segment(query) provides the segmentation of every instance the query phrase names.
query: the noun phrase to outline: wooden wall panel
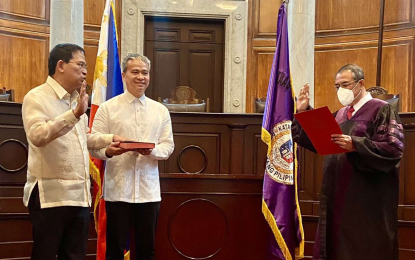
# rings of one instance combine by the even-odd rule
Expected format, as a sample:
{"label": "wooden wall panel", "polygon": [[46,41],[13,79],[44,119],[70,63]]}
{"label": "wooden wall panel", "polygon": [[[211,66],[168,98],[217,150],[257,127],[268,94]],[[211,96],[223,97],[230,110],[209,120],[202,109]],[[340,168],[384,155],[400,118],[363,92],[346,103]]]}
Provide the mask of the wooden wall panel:
{"label": "wooden wall panel", "polygon": [[[94,72],[98,49],[99,40],[100,34],[100,28],[102,21],[102,17],[105,7],[105,0],[84,0],[84,47],[86,59],[88,66],[87,83],[92,89],[94,77]],[[117,20],[118,45],[120,46],[121,36],[121,9],[122,5],[121,0],[115,1],[116,18]],[[118,54],[122,60],[121,53]]]}
{"label": "wooden wall panel", "polygon": [[7,0],[5,1],[0,1],[0,63],[4,65],[0,68],[0,88],[15,89],[15,101],[21,102],[25,94],[31,89],[45,82],[47,74],[47,57],[49,50],[49,9],[50,0],[29,1],[21,0],[12,1]]}
{"label": "wooden wall panel", "polygon": [[[1,0],[0,5],[0,62],[8,66],[2,66],[0,73],[0,87],[13,88],[15,89],[16,102],[22,102],[25,94],[31,89],[39,85],[44,83],[48,74],[47,63],[49,52],[49,42],[50,0],[29,1],[23,0]],[[87,83],[92,86],[93,82],[93,76],[97,52],[101,20],[105,5],[105,0],[94,1],[92,0],[84,0],[84,24],[85,22],[84,35],[85,39],[84,46],[86,53],[86,58],[89,70],[87,76]],[[116,1],[116,11],[118,32],[120,35],[121,17],[121,1]]]}
{"label": "wooden wall panel", "polygon": [[98,45],[97,41],[96,43],[92,41],[88,41],[88,43],[85,43],[84,48],[85,52],[85,56],[86,62],[88,66],[87,78],[86,80],[88,85],[93,86],[94,75],[94,71],[97,55],[98,49]]}
{"label": "wooden wall panel", "polygon": [[[316,14],[315,91],[314,101],[316,107],[327,105],[333,110],[337,109],[341,106],[331,91],[335,73],[339,68],[347,63],[356,63],[364,68],[368,80],[367,87],[375,86],[376,72],[377,48],[379,13],[379,0],[364,1],[356,0],[345,1],[331,0],[327,2],[316,1]],[[404,0],[390,1],[386,0],[384,45],[383,52],[381,86],[387,89],[391,93],[401,93],[402,106],[400,111],[405,112],[414,111],[415,107],[411,101],[415,98],[414,87],[414,65],[415,58],[413,49],[415,33],[414,27],[415,23],[415,0]],[[277,14],[281,1],[275,0],[254,0],[249,2],[247,82],[246,109],[248,113],[255,112],[254,98],[265,96],[268,86],[269,75],[272,59],[265,59],[266,54],[271,56],[275,49]]]}
{"label": "wooden wall panel", "polygon": [[[94,32],[99,33],[96,36],[99,40],[99,34],[101,24],[102,20],[102,17],[105,7],[106,0],[84,0],[84,19],[85,31]],[[116,17],[118,33],[120,37],[121,27],[121,16],[122,0],[116,0],[115,3]]]}
{"label": "wooden wall panel", "polygon": [[247,108],[247,112],[255,112],[255,98],[259,98],[266,97],[268,88],[269,80],[275,47],[274,48],[270,47],[254,46],[251,51],[251,62],[248,62],[248,70],[247,72],[249,80],[247,82],[247,94],[246,105],[250,108]]}
{"label": "wooden wall panel", "polygon": [[258,80],[256,92],[257,92],[257,97],[259,98],[266,97],[269,83],[269,79],[275,50],[268,50],[270,49],[264,50],[259,48],[257,53],[258,57],[258,62],[256,70],[256,72]]}
{"label": "wooden wall panel", "polygon": [[[354,0],[346,1],[331,0],[327,1],[316,1],[316,31],[326,31],[351,30],[368,28],[369,27],[378,28],[379,22],[380,1],[364,1]],[[385,24],[388,25],[407,24],[411,23],[412,14],[411,13],[411,4],[413,4],[413,0],[397,0],[391,1],[385,0]]]}
{"label": "wooden wall panel", "polygon": [[48,15],[50,0],[38,0],[34,1],[20,0],[4,0],[0,2],[0,12],[2,13],[9,14],[26,18],[29,18],[45,20],[47,19]]}
{"label": "wooden wall panel", "polygon": [[84,23],[86,26],[95,27],[98,29],[100,28],[102,20],[102,16],[105,8],[105,0],[84,0]]}
{"label": "wooden wall panel", "polygon": [[[408,169],[414,165],[415,152],[415,148],[412,141],[415,136],[415,125],[406,117],[401,117],[404,123],[404,127],[408,130],[405,131],[405,148],[404,161],[402,162],[400,180],[401,178],[400,188],[401,192],[400,197],[400,204],[405,205],[415,205],[415,189],[414,191],[415,183],[415,174],[405,174]],[[403,214],[402,219],[408,221],[415,221],[415,207],[411,208],[407,207]]]}
{"label": "wooden wall panel", "polygon": [[22,102],[25,94],[31,89],[45,82],[47,74],[47,55],[49,51],[49,37],[39,37],[31,35],[11,34],[0,31],[0,48],[1,52],[0,59],[0,64],[3,64],[0,73],[0,87],[13,88],[15,89],[15,96],[16,102]]}
{"label": "wooden wall panel", "polygon": [[253,0],[248,2],[248,27],[247,60],[247,79],[246,108],[246,112],[251,113],[255,112],[255,98],[258,98],[266,96],[268,85],[270,68],[272,63],[272,56],[275,50],[275,42],[278,14],[278,10],[283,0]]}
{"label": "wooden wall panel", "polygon": [[258,24],[254,33],[254,38],[265,37],[275,37],[277,27],[278,11],[283,0],[256,0],[258,1],[253,1],[257,9],[254,10],[256,16],[252,19]]}
{"label": "wooden wall panel", "polygon": [[[365,73],[365,80],[366,88],[375,86],[376,80],[376,67],[377,51],[376,42],[359,42],[350,44],[324,45],[316,46],[315,59],[317,60],[315,68],[315,107],[328,106],[333,111],[342,107],[336,96],[336,92],[333,86],[336,71],[345,64],[351,63],[355,63],[362,67]],[[413,38],[386,40],[383,49],[383,56],[381,85],[391,93],[401,94],[402,104],[402,111],[412,111],[414,108],[411,101],[413,96],[412,88],[407,87],[413,85],[413,73],[411,73],[412,64]]]}
{"label": "wooden wall panel", "polygon": [[[316,1],[316,32],[315,73],[315,95],[314,99],[316,107],[328,105],[332,111],[342,107],[330,89],[333,84],[336,71],[343,65],[347,63],[355,63],[364,68],[367,88],[375,86],[376,82],[379,11],[379,1],[373,0],[363,2],[358,0],[343,1],[331,0],[327,2]],[[401,94],[401,112],[415,111],[415,107],[411,101],[415,98],[414,87],[414,64],[415,58],[413,50],[415,34],[414,26],[415,0],[403,0],[391,1],[385,0],[385,21],[383,45],[381,86],[387,89],[390,93]]]}

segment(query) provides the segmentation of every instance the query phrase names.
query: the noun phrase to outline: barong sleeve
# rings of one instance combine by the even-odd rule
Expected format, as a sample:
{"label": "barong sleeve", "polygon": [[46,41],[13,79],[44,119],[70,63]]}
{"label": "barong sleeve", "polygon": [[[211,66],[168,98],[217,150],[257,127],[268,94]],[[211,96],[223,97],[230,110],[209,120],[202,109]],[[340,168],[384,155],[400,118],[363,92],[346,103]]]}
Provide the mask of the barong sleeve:
{"label": "barong sleeve", "polygon": [[[91,137],[94,137],[103,135],[105,136],[110,134],[109,124],[109,120],[107,108],[105,105],[101,105],[98,109],[95,115],[91,131]],[[92,147],[89,151],[92,157],[94,157],[98,159],[105,160],[109,159],[106,155],[106,151],[107,147],[102,147],[104,148],[98,147],[102,149],[94,149]],[[112,137],[111,141],[112,141],[113,137],[113,134]],[[112,143],[110,142],[110,143],[108,146]]]}
{"label": "barong sleeve", "polygon": [[172,129],[172,125],[169,111],[166,109],[164,109],[164,113],[161,133],[159,137],[158,141],[155,145],[155,147],[150,154],[149,157],[155,160],[167,160],[173,152],[174,150],[174,142]]}
{"label": "barong sleeve", "polygon": [[380,172],[387,173],[392,171],[398,164],[403,154],[404,146],[404,141],[403,128],[396,110],[395,112],[389,104],[382,107],[379,111],[372,125],[373,133],[373,137],[362,137],[352,136],[353,145],[357,152],[347,153],[350,162],[360,171],[367,172]]}

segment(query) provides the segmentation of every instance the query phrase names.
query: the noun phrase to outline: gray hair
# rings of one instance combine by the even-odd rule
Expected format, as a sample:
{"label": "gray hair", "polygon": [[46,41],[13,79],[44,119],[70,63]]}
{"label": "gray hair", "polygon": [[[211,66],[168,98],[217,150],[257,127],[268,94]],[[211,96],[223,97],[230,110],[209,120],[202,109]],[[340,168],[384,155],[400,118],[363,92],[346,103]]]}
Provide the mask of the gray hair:
{"label": "gray hair", "polygon": [[354,81],[358,81],[364,79],[364,73],[362,69],[358,65],[354,64],[347,64],[340,68],[336,74],[336,75],[343,72],[344,71],[350,71],[352,74],[352,78],[353,76]]}
{"label": "gray hair", "polygon": [[139,60],[143,62],[148,65],[148,67],[150,72],[151,67],[151,63],[149,59],[145,56],[140,54],[128,54],[124,59],[122,63],[122,71],[125,72],[127,68],[127,64],[129,60]]}

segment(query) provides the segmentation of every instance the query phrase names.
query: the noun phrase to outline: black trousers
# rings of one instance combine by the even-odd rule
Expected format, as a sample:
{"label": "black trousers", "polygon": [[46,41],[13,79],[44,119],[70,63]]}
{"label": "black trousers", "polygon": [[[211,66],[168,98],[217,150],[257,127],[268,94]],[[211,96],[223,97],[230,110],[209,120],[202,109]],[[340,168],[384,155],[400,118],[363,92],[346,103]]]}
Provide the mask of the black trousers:
{"label": "black trousers", "polygon": [[160,202],[140,203],[112,202],[106,201],[107,228],[106,237],[106,243],[107,247],[106,252],[106,260],[124,260],[124,252],[130,231],[130,228],[134,227],[135,235],[135,244],[136,260],[154,260],[155,256],[155,238],[156,230],[160,207]]}
{"label": "black trousers", "polygon": [[38,189],[37,184],[30,197],[28,209],[33,228],[33,239],[32,260],[56,260],[56,255],[58,255],[58,260],[80,260],[85,259],[87,245],[90,216],[90,207],[84,207],[66,206],[41,209]]}

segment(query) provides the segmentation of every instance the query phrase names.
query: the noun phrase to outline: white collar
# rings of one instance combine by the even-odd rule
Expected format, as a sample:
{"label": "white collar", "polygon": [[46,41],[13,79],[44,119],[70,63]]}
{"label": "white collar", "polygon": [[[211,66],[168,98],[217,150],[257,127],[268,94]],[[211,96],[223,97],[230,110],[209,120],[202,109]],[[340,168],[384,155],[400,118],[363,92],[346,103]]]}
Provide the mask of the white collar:
{"label": "white collar", "polygon": [[370,93],[367,93],[364,97],[359,100],[354,106],[353,104],[354,112],[355,114],[362,106],[373,98]]}
{"label": "white collar", "polygon": [[67,100],[75,100],[78,98],[79,94],[77,91],[75,91],[71,94],[68,93],[55,79],[50,76],[48,76],[46,83],[52,88],[60,100],[64,99],[66,95],[68,97]]}
{"label": "white collar", "polygon": [[133,95],[132,95],[127,89],[124,93],[127,100],[130,104],[134,102],[136,99],[140,101],[142,105],[145,105],[146,101],[146,97],[144,93],[140,98],[138,98]]}

